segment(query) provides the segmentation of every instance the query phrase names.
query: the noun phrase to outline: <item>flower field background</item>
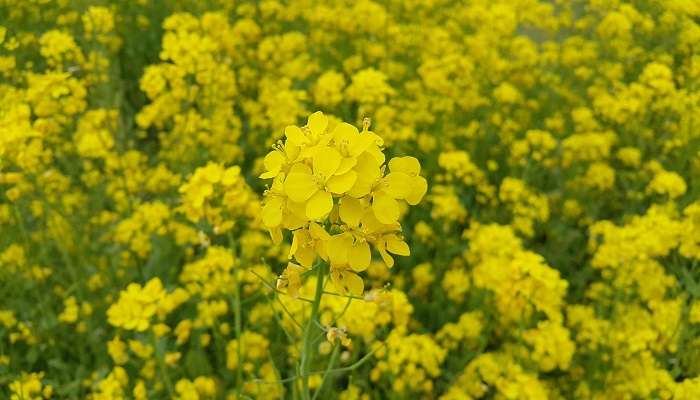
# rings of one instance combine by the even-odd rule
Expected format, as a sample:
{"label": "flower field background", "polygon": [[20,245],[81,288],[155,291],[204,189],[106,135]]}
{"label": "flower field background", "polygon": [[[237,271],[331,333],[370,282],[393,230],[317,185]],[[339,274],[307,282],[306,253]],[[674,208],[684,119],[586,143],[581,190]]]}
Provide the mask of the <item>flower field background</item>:
{"label": "flower field background", "polygon": [[0,399],[305,399],[700,399],[700,2],[692,0],[385,0],[279,1],[169,0],[0,0]]}

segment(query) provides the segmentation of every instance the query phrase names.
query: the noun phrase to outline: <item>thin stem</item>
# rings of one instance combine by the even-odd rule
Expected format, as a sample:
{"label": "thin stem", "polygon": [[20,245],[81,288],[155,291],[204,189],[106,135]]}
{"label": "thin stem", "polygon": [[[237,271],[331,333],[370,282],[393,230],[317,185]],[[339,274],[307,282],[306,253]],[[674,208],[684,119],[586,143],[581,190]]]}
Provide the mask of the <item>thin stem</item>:
{"label": "thin stem", "polygon": [[335,344],[328,364],[326,370],[323,375],[322,380],[312,399],[312,400],[316,400],[320,393],[322,392],[327,379],[336,362],[339,355],[340,345]]}
{"label": "thin stem", "polygon": [[348,298],[348,300],[342,311],[337,315],[331,323],[330,325],[333,326],[335,326],[340,318],[342,318],[345,314],[349,308],[351,304],[352,300],[352,298]]}
{"label": "thin stem", "polygon": [[[335,369],[327,370],[328,373],[334,373],[349,372],[354,370],[361,366],[365,362],[376,352],[385,346],[387,342],[383,342],[380,346],[375,347],[375,348],[360,359],[354,363],[346,367],[336,368]],[[295,381],[301,378],[308,377],[316,375],[325,374],[326,370],[322,371],[316,371],[310,372],[304,375],[301,374],[287,378],[275,381],[267,381],[260,379],[254,379],[248,382],[252,383],[263,384],[277,384],[291,382]]]}
{"label": "thin stem", "polygon": [[300,372],[302,379],[302,395],[305,400],[310,400],[309,381],[309,377],[308,373],[310,369],[310,365],[315,352],[313,344],[314,340],[314,332],[316,329],[315,322],[318,317],[321,299],[323,292],[323,284],[325,268],[322,264],[317,267],[317,274],[316,289],[310,317],[305,328],[303,340],[303,349],[300,362]]}
{"label": "thin stem", "polygon": [[170,398],[174,398],[173,386],[165,366],[164,357],[158,346],[158,340],[154,331],[151,331],[151,335],[154,348],[156,355],[156,359],[161,378],[164,382]]}
{"label": "thin stem", "polygon": [[242,323],[241,308],[240,291],[239,272],[236,268],[234,272],[235,279],[234,310],[235,314],[234,319],[236,336],[238,341],[237,352],[237,358],[240,366],[237,369],[237,386],[241,387],[243,380],[241,364],[242,366],[242,349],[243,345],[242,340]]}
{"label": "thin stem", "polygon": [[350,299],[365,300],[365,299],[366,298],[357,296],[351,295],[346,295],[338,293],[326,291],[324,291],[323,294],[346,298]]}
{"label": "thin stem", "polygon": [[[237,351],[237,357],[239,365],[236,369],[237,383],[238,388],[242,387],[243,378],[241,364],[242,366],[242,349],[243,345],[242,340],[242,322],[241,307],[240,286],[239,271],[240,265],[236,265],[233,272],[234,280],[234,320],[236,336],[238,342]],[[237,258],[235,242],[230,230],[228,234],[230,250],[234,259],[234,263],[237,263]]]}
{"label": "thin stem", "polygon": [[294,317],[285,305],[280,299],[278,296],[275,296],[275,300],[279,303],[285,313],[290,319],[299,329],[300,331],[304,331],[302,326]]}

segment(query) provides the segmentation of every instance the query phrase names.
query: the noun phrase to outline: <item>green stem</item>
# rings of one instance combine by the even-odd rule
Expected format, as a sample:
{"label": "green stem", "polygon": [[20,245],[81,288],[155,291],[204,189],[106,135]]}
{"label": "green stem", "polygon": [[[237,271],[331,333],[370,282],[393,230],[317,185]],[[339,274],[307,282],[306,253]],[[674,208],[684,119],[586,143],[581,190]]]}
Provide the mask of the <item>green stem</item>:
{"label": "green stem", "polygon": [[387,345],[384,341],[380,346],[376,347],[356,362],[346,367],[335,368],[333,369],[321,371],[312,371],[305,375],[298,374],[298,375],[279,380],[272,381],[268,381],[261,379],[254,379],[249,381],[250,383],[261,384],[276,384],[293,382],[305,376],[311,377],[309,376],[320,375],[326,373],[340,373],[353,371],[361,366],[376,352]]}
{"label": "green stem", "polygon": [[151,331],[151,335],[154,348],[156,355],[156,360],[158,368],[160,372],[161,378],[165,384],[167,390],[170,398],[174,398],[174,394],[172,382],[169,376],[164,359],[164,356],[158,345],[158,339],[156,336],[155,332]]}
{"label": "green stem", "polygon": [[339,355],[340,345],[336,344],[333,349],[329,362],[325,371],[322,377],[322,380],[317,390],[314,394],[312,400],[316,400],[320,393],[322,392],[327,379],[336,362]]}
{"label": "green stem", "polygon": [[237,374],[237,388],[242,389],[243,378],[242,373],[242,367],[243,363],[242,358],[242,349],[243,345],[242,340],[242,324],[241,311],[240,288],[238,269],[235,269],[234,274],[235,278],[234,313],[234,319],[236,336],[238,341],[237,352],[238,363]]}
{"label": "green stem", "polygon": [[300,374],[302,378],[302,394],[304,400],[310,400],[309,379],[308,372],[310,372],[310,365],[314,355],[315,351],[313,344],[314,340],[314,332],[317,328],[315,322],[318,318],[320,303],[323,292],[324,267],[321,263],[317,268],[317,274],[316,289],[310,317],[305,328],[303,340],[303,349],[300,362]]}
{"label": "green stem", "polygon": [[235,264],[233,273],[234,279],[234,297],[233,301],[234,311],[234,321],[236,336],[238,343],[237,350],[238,368],[236,369],[237,379],[237,386],[238,390],[242,390],[243,383],[242,364],[243,366],[242,355],[242,349],[243,345],[242,340],[242,323],[241,306],[240,283],[240,276],[239,271],[240,265],[237,258],[237,247],[231,231],[229,231],[228,234],[229,244]]}

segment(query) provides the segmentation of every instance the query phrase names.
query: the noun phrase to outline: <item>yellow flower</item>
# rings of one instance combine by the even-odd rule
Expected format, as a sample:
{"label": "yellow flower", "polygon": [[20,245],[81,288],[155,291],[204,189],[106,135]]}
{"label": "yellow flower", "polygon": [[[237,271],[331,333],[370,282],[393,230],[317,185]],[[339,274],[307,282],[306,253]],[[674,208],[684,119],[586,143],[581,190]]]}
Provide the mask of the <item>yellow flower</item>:
{"label": "yellow flower", "polygon": [[[364,287],[362,279],[357,273],[369,268],[372,258],[371,246],[375,247],[387,266],[393,266],[394,260],[390,254],[409,256],[410,250],[400,234],[401,227],[398,221],[403,200],[409,205],[417,205],[427,192],[427,180],[420,176],[421,166],[415,157],[396,157],[385,166],[385,157],[381,147],[384,143],[380,137],[369,130],[370,120],[365,118],[361,132],[352,125],[342,122],[329,129],[328,118],[320,112],[314,112],[308,119],[305,127],[289,126],[285,129],[285,142],[276,144],[273,150],[263,161],[266,170],[260,178],[273,178],[272,186],[265,191],[261,217],[263,225],[268,229],[275,243],[282,241],[282,227],[293,231],[289,257],[309,269],[319,257],[331,265],[331,278],[339,292],[361,295]],[[297,268],[290,263],[278,282],[279,287],[290,287],[290,293],[297,294],[301,282]],[[328,232],[337,229],[341,232],[331,236]],[[324,223],[331,223],[326,231]]]}
{"label": "yellow flower", "polygon": [[312,266],[318,254],[325,259],[326,253],[324,243],[328,241],[331,237],[321,226],[313,222],[310,222],[308,229],[298,229],[293,232],[293,238],[289,253],[289,258],[294,257],[302,266],[309,268]]}
{"label": "yellow flower", "polygon": [[307,270],[306,269],[296,264],[289,262],[282,274],[278,279],[276,285],[278,290],[282,289],[287,288],[287,294],[292,297],[297,298],[299,295],[299,290],[302,284],[300,274]]}
{"label": "yellow flower", "polygon": [[295,164],[291,169],[284,183],[284,190],[291,200],[305,204],[305,212],[307,217],[312,220],[317,220],[330,213],[333,207],[333,194],[343,194],[353,187],[358,175],[354,170],[345,171],[341,168],[342,156],[334,147],[324,146],[314,152],[312,169],[305,164]]}
{"label": "yellow flower", "polygon": [[361,296],[364,289],[364,284],[362,278],[351,269],[349,267],[341,265],[331,265],[330,275],[336,289],[342,294],[349,294],[355,296]]}
{"label": "yellow flower", "polygon": [[352,340],[348,337],[347,333],[347,329],[341,328],[331,327],[326,330],[326,340],[332,344],[335,344],[336,341],[340,342],[342,346],[347,347],[351,347]]}
{"label": "yellow flower", "polygon": [[124,365],[129,359],[127,351],[127,345],[123,342],[119,336],[115,336],[113,339],[107,342],[107,347],[109,355],[111,356],[115,364],[120,365]]}
{"label": "yellow flower", "polygon": [[353,271],[360,272],[368,268],[371,261],[371,254],[370,247],[366,240],[355,237],[350,233],[344,233],[332,236],[326,243],[326,249],[329,260],[332,267],[349,266]]}
{"label": "yellow flower", "polygon": [[383,178],[376,189],[373,193],[372,208],[378,220],[385,224],[391,224],[396,222],[399,217],[399,206],[397,200],[402,199],[411,205],[415,205],[419,203],[427,191],[427,180],[419,175],[421,166],[416,158],[412,157],[401,157],[390,160],[389,166],[390,173]]}

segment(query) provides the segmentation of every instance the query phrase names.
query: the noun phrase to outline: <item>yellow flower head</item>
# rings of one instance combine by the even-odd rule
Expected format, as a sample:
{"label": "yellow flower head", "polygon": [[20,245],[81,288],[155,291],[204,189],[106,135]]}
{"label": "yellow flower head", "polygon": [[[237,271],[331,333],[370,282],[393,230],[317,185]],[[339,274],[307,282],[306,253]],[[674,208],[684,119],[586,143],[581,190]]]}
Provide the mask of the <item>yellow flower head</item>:
{"label": "yellow flower head", "polygon": [[[415,157],[396,157],[385,163],[382,138],[369,130],[369,119],[364,120],[362,132],[349,123],[341,122],[331,126],[328,118],[320,111],[309,116],[306,126],[288,126],[285,130],[285,140],[276,144],[273,149],[263,160],[266,171],[259,177],[273,180],[270,188],[266,190],[261,219],[275,241],[281,240],[282,228],[292,231],[292,243],[289,256],[308,269],[319,257],[331,265],[331,277],[338,291],[360,296],[363,291],[363,282],[357,273],[367,269],[372,259],[372,246],[379,253],[387,266],[392,267],[395,262],[389,253],[406,256],[410,254],[409,246],[403,241],[399,219],[404,203],[410,206],[418,204],[427,191],[427,180],[420,175],[421,169],[420,163]],[[289,263],[295,268],[288,267],[280,280],[281,288],[288,287],[289,293],[296,296],[300,285],[297,270],[302,267]]]}

